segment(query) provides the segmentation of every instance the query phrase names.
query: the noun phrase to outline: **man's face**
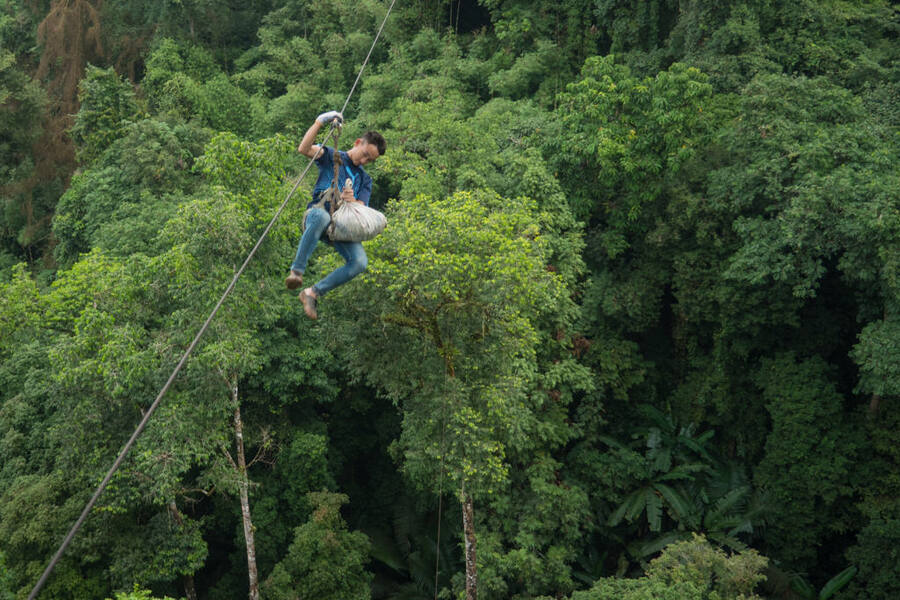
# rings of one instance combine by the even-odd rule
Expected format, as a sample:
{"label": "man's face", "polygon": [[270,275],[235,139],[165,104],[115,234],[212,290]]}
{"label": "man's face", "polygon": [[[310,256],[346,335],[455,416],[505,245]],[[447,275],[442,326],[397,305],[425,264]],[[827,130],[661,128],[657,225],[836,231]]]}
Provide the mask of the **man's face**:
{"label": "man's face", "polygon": [[357,141],[357,165],[363,165],[373,163],[380,155],[378,147],[361,139]]}

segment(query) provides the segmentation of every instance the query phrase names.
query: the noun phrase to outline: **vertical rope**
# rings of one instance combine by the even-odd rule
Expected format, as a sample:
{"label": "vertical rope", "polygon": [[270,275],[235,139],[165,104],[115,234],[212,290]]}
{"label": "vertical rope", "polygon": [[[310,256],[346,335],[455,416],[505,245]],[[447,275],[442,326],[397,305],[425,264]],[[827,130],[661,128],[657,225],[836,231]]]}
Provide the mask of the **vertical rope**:
{"label": "vertical rope", "polygon": [[439,501],[437,521],[437,531],[435,551],[436,555],[435,564],[434,591],[434,600],[438,600],[438,582],[439,576],[440,546],[442,511],[443,484],[444,478],[445,437],[446,419],[446,397],[442,404],[442,419],[440,445],[440,465],[439,488]]}

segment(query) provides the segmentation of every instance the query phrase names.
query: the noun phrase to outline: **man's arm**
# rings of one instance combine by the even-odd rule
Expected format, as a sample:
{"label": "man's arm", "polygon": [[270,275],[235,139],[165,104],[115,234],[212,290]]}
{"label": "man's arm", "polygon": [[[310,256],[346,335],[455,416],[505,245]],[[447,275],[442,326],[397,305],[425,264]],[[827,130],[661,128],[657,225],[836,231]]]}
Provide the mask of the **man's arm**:
{"label": "man's arm", "polygon": [[309,158],[318,158],[321,151],[321,146],[313,143],[315,140],[322,126],[336,119],[342,122],[342,115],[336,111],[331,111],[320,114],[304,135],[298,147],[298,152]]}
{"label": "man's arm", "polygon": [[321,151],[321,146],[313,143],[315,140],[323,124],[316,120],[310,127],[304,135],[298,147],[298,152],[309,158],[318,158]]}

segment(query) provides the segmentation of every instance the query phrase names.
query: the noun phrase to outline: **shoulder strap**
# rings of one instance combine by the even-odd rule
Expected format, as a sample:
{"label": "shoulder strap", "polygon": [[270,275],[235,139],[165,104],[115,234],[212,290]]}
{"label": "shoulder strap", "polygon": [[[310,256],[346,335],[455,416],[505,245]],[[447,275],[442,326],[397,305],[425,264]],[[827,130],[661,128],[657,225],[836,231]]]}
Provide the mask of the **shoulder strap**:
{"label": "shoulder strap", "polygon": [[335,141],[335,146],[333,152],[334,179],[334,185],[340,189],[340,177],[339,170],[343,163],[340,153],[337,147],[337,143]]}
{"label": "shoulder strap", "polygon": [[333,160],[334,176],[330,190],[332,198],[330,203],[331,213],[332,213],[339,208],[341,195],[340,168],[343,163],[340,153],[337,146],[337,137],[335,137],[335,144],[333,152]]}

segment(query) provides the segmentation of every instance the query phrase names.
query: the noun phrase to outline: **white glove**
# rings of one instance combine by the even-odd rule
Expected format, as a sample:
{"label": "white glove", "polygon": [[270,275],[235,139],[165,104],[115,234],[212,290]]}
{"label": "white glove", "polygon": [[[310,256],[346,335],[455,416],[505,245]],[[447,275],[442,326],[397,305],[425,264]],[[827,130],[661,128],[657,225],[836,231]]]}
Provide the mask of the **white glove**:
{"label": "white glove", "polygon": [[337,111],[329,111],[319,115],[317,118],[318,121],[323,124],[327,124],[336,119],[338,120],[338,125],[342,125],[343,118],[341,113]]}
{"label": "white glove", "polygon": [[342,200],[347,201],[355,201],[355,197],[353,193],[352,182],[351,178],[347,178],[343,189],[341,193]]}

